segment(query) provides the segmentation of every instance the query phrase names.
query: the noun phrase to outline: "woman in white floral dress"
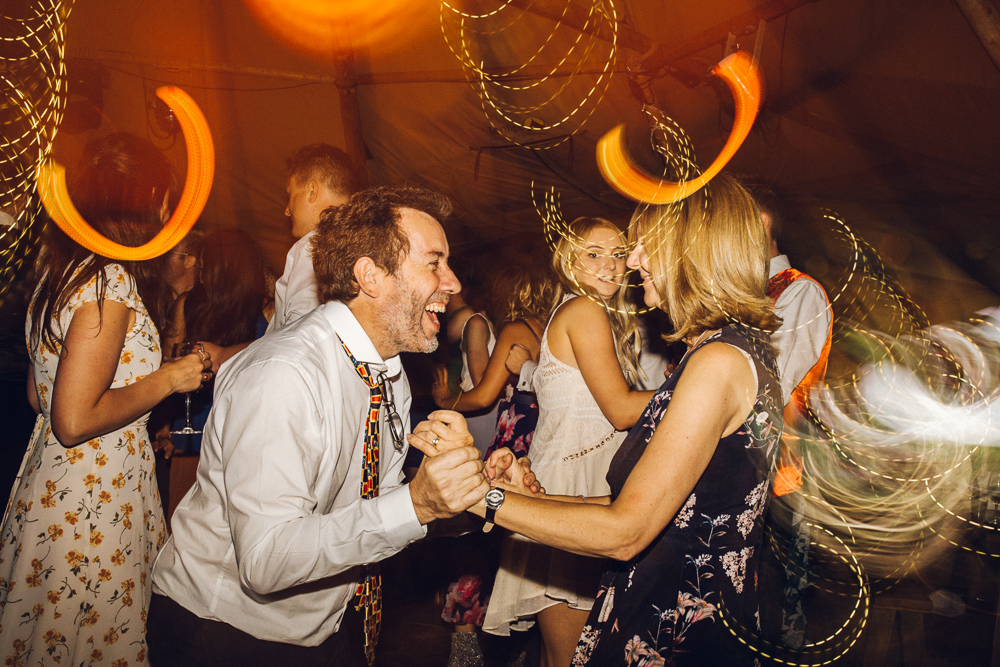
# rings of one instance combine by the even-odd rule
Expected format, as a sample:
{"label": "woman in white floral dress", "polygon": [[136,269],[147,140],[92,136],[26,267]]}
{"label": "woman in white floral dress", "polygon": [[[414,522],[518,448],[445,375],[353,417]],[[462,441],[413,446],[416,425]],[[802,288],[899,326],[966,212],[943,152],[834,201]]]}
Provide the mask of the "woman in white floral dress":
{"label": "woman in white floral dress", "polygon": [[[782,425],[780,388],[768,334],[778,323],[766,293],[768,250],[759,211],[750,196],[732,179],[722,174],[679,205],[640,207],[632,221],[638,242],[627,263],[642,275],[646,304],[667,310],[676,329],[669,338],[686,341],[688,353],[657,393],[612,459],[607,477],[612,492],[601,499],[542,495],[536,500],[517,478],[520,466],[510,467],[511,491],[494,516],[499,525],[560,549],[609,558],[600,589],[571,663],[575,665],[751,665],[757,658],[744,642],[753,645],[757,624],[757,565],[762,549],[763,523]],[[496,474],[500,453],[488,463],[487,474]],[[473,511],[485,515],[482,502]]]}
{"label": "woman in white floral dress", "polygon": [[[150,409],[169,394],[199,388],[206,366],[198,353],[160,366],[159,334],[141,295],[161,309],[156,261],[113,263],[76,245],[53,226],[39,264],[44,268],[31,305],[26,328],[31,364],[29,398],[39,415],[0,528],[0,658],[8,665],[111,665],[121,667],[146,664],[145,622],[151,587],[149,572],[155,555],[165,539],[165,527],[153,470],[153,456],[145,425]],[[128,212],[136,197],[101,197],[105,213],[78,197],[87,218],[102,234],[120,243],[136,246],[151,238],[162,226],[160,207],[167,189],[148,188],[146,212]],[[134,137],[114,136],[105,143],[105,154],[90,155],[106,182],[117,180],[105,165],[127,165],[134,178],[136,158],[154,147]],[[146,180],[133,178],[129,187],[133,190]]]}

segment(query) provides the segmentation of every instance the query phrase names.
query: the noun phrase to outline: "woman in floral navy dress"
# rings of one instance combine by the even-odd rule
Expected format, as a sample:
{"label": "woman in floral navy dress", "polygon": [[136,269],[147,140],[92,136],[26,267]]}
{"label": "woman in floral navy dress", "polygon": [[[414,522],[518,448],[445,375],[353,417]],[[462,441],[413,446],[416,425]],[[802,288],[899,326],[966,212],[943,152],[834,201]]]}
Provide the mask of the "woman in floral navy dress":
{"label": "woman in floral navy dress", "polygon": [[[679,205],[639,208],[632,222],[638,242],[627,263],[642,275],[646,303],[667,310],[676,329],[669,339],[686,341],[689,352],[662,386],[613,459],[608,476],[612,495],[601,498],[532,495],[519,479],[521,467],[512,465],[500,485],[509,491],[495,515],[497,524],[559,549],[611,558],[598,595],[573,659],[573,665],[752,665],[755,657],[734,635],[749,639],[757,629],[757,567],[762,548],[762,527],[782,424],[780,390],[768,335],[778,324],[766,295],[767,249],[759,212],[750,195],[734,180],[722,174]],[[488,474],[502,473],[500,461],[514,458],[500,452],[489,461]],[[485,517],[482,502],[472,510]]]}

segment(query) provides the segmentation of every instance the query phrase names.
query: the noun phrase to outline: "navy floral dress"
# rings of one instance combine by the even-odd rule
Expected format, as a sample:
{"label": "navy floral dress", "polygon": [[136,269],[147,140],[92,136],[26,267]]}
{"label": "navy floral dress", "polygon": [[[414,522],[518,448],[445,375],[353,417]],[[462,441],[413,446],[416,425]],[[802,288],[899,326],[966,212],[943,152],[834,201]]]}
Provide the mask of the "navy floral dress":
{"label": "navy floral dress", "polygon": [[[734,637],[734,632],[747,639],[758,632],[757,568],[763,545],[763,524],[781,433],[783,416],[779,382],[768,335],[739,325],[728,325],[697,347],[720,341],[735,346],[752,358],[758,382],[757,401],[742,427],[720,441],[709,465],[676,516],[645,550],[629,562],[609,561],[597,598],[576,650],[572,665],[633,665],[646,667],[676,665],[753,665],[756,657]],[[673,391],[690,357],[690,353],[660,388],[613,458],[608,476],[613,498],[617,497],[667,409]]]}

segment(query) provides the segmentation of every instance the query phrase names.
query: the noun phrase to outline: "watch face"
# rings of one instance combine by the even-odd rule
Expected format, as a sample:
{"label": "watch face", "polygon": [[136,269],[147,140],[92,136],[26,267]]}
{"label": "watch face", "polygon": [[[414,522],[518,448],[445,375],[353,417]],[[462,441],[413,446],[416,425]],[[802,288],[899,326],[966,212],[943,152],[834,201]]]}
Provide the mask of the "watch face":
{"label": "watch face", "polygon": [[486,494],[485,498],[487,505],[496,508],[502,503],[505,498],[505,494],[503,490],[498,488],[492,488]]}

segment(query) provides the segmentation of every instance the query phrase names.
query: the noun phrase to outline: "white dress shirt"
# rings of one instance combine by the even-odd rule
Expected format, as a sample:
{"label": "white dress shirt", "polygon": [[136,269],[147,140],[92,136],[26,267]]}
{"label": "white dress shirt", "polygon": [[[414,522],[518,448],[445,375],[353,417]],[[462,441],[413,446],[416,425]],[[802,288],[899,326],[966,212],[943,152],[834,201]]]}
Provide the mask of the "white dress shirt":
{"label": "white dress shirt", "polygon": [[383,560],[426,534],[415,513],[407,486],[401,484],[405,452],[394,449],[385,410],[380,410],[380,495],[367,501],[360,498],[365,429],[370,393],[338,341],[338,334],[358,361],[367,362],[373,375],[384,373],[390,379],[396,407],[404,424],[409,424],[410,390],[398,355],[384,362],[347,305],[330,301],[290,326],[259,339],[224,365],[217,378],[213,407],[206,424],[196,482],[177,507],[172,520],[172,535],[154,563],[153,591],[168,596],[199,617],[222,621],[261,639],[315,647],[338,630],[345,608],[355,593],[361,564]]}
{"label": "white dress shirt", "polygon": [[309,232],[295,243],[287,253],[284,272],[275,284],[274,314],[267,328],[267,333],[275,331],[297,320],[317,307],[319,303],[314,271],[309,246],[315,232]]}
{"label": "white dress shirt", "polygon": [[[819,359],[828,336],[832,314],[830,304],[822,287],[813,280],[803,278],[793,282],[784,290],[775,303],[775,314],[783,320],[778,330],[771,334],[771,341],[774,348],[781,384],[783,403],[787,405],[795,389]],[[770,260],[769,279],[791,267],[786,255],[778,255]]]}

